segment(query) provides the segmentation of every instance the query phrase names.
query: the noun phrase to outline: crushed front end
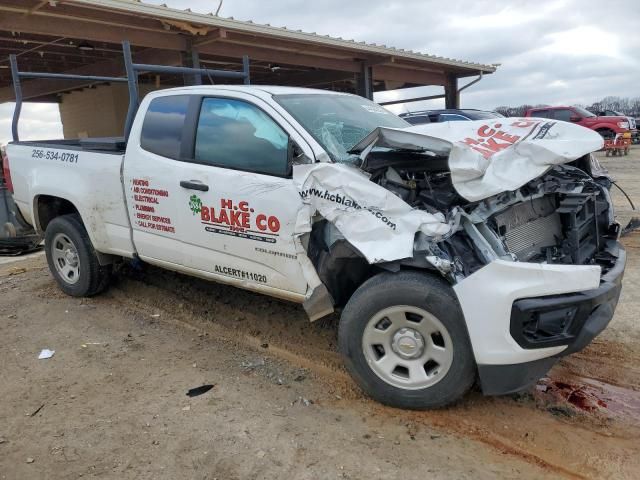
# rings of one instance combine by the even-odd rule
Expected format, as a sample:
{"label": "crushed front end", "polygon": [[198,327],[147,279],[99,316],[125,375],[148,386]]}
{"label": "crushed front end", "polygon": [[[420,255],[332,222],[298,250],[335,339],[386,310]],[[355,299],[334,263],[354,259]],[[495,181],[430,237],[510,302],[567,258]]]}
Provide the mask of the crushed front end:
{"label": "crushed front end", "polygon": [[552,168],[548,173],[513,192],[506,192],[466,207],[461,215],[461,229],[451,244],[465,243],[474,247],[465,251],[467,259],[455,259],[453,264],[467,264],[475,266],[460,275],[454,287],[463,310],[474,349],[482,388],[485,394],[502,394],[520,390],[544,375],[559,358],[582,349],[609,324],[620,296],[626,253],[618,241],[621,227],[615,222],[609,192],[610,180],[605,176],[594,178],[584,170],[572,165],[560,165]]}
{"label": "crushed front end", "polygon": [[445,212],[452,231],[439,240],[419,232],[414,243],[414,257],[393,263],[385,268],[430,268],[436,270],[451,282],[463,310],[479,373],[481,385],[485,394],[501,394],[520,390],[543,376],[560,357],[582,349],[609,324],[620,294],[626,254],[619,242],[620,226],[615,220],[610,194],[611,180],[591,153],[574,161],[550,167],[544,174],[511,191],[505,191],[474,202],[464,199],[453,186],[446,156],[425,157],[422,152],[374,151],[369,154],[366,167],[372,181],[392,192],[416,209],[431,212]]}
{"label": "crushed front end", "polygon": [[325,220],[314,224],[310,254],[313,265],[339,307],[363,280],[381,270],[396,272],[405,269],[430,271],[447,279],[456,295],[463,313],[484,393],[501,394],[520,390],[543,376],[560,357],[584,348],[611,320],[619,297],[626,256],[618,240],[621,230],[615,219],[609,191],[611,181],[591,153],[603,146],[599,134],[568,122],[515,118],[472,122],[449,122],[405,129],[376,128],[349,152],[356,156],[343,164],[321,164],[299,167],[297,184],[310,212],[318,212]]}

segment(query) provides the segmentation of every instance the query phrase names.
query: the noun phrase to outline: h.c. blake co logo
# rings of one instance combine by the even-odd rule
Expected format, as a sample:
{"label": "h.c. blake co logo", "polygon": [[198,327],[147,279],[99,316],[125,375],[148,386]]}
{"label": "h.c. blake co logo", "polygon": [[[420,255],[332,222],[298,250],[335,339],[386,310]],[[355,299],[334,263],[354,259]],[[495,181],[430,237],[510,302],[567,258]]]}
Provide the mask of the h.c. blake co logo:
{"label": "h.c. blake co logo", "polygon": [[231,199],[220,199],[220,208],[204,206],[201,199],[196,195],[192,195],[189,200],[189,207],[194,216],[199,213],[201,222],[205,227],[206,232],[231,236],[269,243],[276,243],[281,226],[279,219],[275,216],[258,213],[245,201],[241,201],[236,204]]}

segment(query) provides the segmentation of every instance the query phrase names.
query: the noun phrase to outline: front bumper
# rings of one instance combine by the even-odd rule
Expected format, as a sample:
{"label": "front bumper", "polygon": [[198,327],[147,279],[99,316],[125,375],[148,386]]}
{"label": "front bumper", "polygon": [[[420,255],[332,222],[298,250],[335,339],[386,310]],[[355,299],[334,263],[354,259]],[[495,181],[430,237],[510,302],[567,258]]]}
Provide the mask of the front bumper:
{"label": "front bumper", "polygon": [[583,349],[599,334],[605,329],[612,319],[620,296],[626,260],[626,252],[619,243],[615,242],[608,249],[617,259],[614,265],[600,278],[600,284],[597,288],[579,292],[543,297],[519,299],[513,302],[510,329],[510,336],[525,350],[546,350],[551,347],[562,347],[562,350],[549,357],[527,362],[497,365],[479,364],[478,369],[483,393],[490,395],[511,393],[525,388],[546,374],[551,367],[562,357]]}

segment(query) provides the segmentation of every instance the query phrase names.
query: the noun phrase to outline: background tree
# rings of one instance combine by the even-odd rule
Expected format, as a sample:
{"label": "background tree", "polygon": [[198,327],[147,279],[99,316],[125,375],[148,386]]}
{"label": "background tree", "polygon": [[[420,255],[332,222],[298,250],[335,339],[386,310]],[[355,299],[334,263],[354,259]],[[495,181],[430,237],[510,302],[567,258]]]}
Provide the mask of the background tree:
{"label": "background tree", "polygon": [[[624,115],[635,117],[640,117],[640,97],[635,97],[631,98],[627,97],[608,96],[590,105],[583,106],[593,113],[609,110],[619,112]],[[504,115],[514,117],[523,116],[527,109],[532,108],[536,108],[549,106],[550,105],[540,104],[533,106],[525,104],[515,107],[505,106],[495,107],[495,111]]]}

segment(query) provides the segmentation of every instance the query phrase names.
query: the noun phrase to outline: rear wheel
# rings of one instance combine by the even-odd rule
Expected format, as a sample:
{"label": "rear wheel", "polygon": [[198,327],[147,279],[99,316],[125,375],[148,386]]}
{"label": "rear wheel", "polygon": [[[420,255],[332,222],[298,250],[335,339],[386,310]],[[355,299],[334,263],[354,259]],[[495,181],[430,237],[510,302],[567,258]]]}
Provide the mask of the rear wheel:
{"label": "rear wheel", "polygon": [[47,227],[45,234],[45,248],[49,269],[62,290],[69,295],[78,297],[91,296],[105,290],[108,285],[111,274],[111,266],[101,266],[81,219],[77,214],[71,214],[58,217],[51,221]]}
{"label": "rear wheel", "polygon": [[439,278],[417,272],[381,273],[366,282],[356,291],[343,312],[339,329],[339,345],[348,370],[365,393],[382,403],[395,407],[416,409],[435,408],[449,404],[461,398],[474,383],[476,367],[462,312],[451,287]]}

